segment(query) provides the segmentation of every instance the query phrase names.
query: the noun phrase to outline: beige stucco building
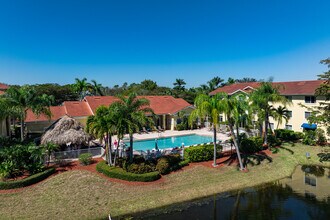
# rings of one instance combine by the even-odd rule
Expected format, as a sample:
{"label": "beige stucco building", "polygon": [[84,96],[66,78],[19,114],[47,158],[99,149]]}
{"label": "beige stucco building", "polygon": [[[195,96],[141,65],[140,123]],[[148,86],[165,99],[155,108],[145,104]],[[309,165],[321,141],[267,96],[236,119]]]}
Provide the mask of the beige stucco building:
{"label": "beige stucco building", "polygon": [[[273,85],[279,88],[279,93],[293,102],[285,107],[291,112],[291,117],[287,123],[283,122],[284,123],[278,125],[277,121],[270,117],[270,123],[273,128],[287,129],[302,132],[303,130],[302,126],[304,123],[308,123],[307,119],[310,115],[312,111],[307,108],[310,108],[320,106],[320,102],[325,102],[325,97],[319,96],[315,97],[315,90],[325,81],[319,80],[313,80],[309,81],[303,81],[281,82],[274,82]],[[244,93],[248,94],[252,91],[260,86],[260,82],[252,82],[248,83],[237,83],[219,88],[210,93],[210,95],[214,95],[221,92],[224,92],[230,95],[233,95],[237,93]],[[280,105],[276,103],[272,103],[273,106],[277,108]],[[322,128],[321,126],[318,127]]]}

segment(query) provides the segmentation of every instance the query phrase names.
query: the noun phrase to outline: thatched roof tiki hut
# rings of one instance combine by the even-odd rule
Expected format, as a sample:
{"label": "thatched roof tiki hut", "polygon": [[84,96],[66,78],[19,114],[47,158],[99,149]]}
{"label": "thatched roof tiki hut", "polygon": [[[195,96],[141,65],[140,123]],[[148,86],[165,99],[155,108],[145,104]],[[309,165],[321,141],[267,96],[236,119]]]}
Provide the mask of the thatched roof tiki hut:
{"label": "thatched roof tiki hut", "polygon": [[78,122],[73,118],[67,116],[63,116],[63,117],[56,121],[48,128],[47,128],[45,132],[41,138],[41,144],[52,143],[56,144],[60,146],[67,146],[69,145],[75,148],[80,148],[80,146],[88,146],[88,143],[90,139],[90,137],[84,130],[81,124]]}

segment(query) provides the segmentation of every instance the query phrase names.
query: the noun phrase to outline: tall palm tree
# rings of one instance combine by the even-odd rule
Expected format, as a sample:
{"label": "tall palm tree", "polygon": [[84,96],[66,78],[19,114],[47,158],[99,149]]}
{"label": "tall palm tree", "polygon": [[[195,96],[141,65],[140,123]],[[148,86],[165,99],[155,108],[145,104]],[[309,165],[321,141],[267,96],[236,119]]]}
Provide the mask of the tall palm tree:
{"label": "tall palm tree", "polygon": [[184,91],[185,89],[186,81],[185,83],[184,79],[177,78],[175,82],[173,83],[174,87],[174,89],[181,91]]}
{"label": "tall palm tree", "polygon": [[101,106],[96,109],[96,114],[88,117],[87,120],[86,127],[86,131],[96,137],[102,140],[106,139],[105,143],[106,147],[106,158],[110,167],[112,164],[112,152],[111,145],[112,141],[111,138],[115,131],[116,127],[116,117],[110,107]]}
{"label": "tall palm tree", "polygon": [[216,161],[216,156],[217,148],[216,150],[217,136],[217,127],[219,123],[219,115],[220,115],[222,111],[221,102],[220,104],[221,96],[217,94],[217,95],[211,97],[205,94],[201,94],[196,97],[195,102],[195,104],[194,102],[196,108],[197,109],[193,110],[189,117],[189,124],[192,125],[194,121],[198,118],[206,118],[212,123],[213,131],[214,154],[213,165],[214,167],[217,166]]}
{"label": "tall palm tree", "polygon": [[218,88],[224,80],[217,76],[215,77],[214,77],[209,81],[208,82],[209,92],[210,92]]}
{"label": "tall palm tree", "polygon": [[49,106],[54,102],[54,96],[49,96],[45,94],[38,96],[36,91],[33,87],[27,86],[22,87],[11,87],[6,91],[5,96],[7,99],[11,108],[15,110],[15,112],[19,114],[19,118],[21,123],[21,141],[25,140],[24,139],[24,124],[28,109],[29,110],[30,108],[35,115],[45,114],[50,120],[51,114]]}
{"label": "tall palm tree", "polygon": [[267,146],[268,144],[267,136],[268,132],[269,122],[269,118],[271,109],[270,107],[272,103],[280,103],[284,105],[288,104],[290,102],[285,97],[280,95],[279,91],[280,87],[274,87],[271,82],[262,82],[259,88],[252,92],[250,99],[252,100],[252,104],[259,113],[259,116],[263,114],[264,120],[263,131],[264,145]]}
{"label": "tall palm tree", "polygon": [[89,90],[91,86],[90,83],[87,82],[87,78],[83,78],[81,81],[79,78],[75,78],[75,83],[73,85],[74,90],[78,93],[79,97],[79,99],[80,101],[84,99],[84,98],[88,93]]}
{"label": "tall palm tree", "polygon": [[119,129],[118,133],[121,134],[125,132],[129,134],[130,144],[130,161],[134,160],[133,159],[133,134],[139,130],[139,129],[147,124],[152,124],[154,123],[152,118],[147,115],[154,115],[153,110],[149,107],[150,103],[148,99],[142,98],[138,98],[136,93],[130,93],[127,97],[123,96],[118,96],[119,100],[111,104],[111,107],[114,108],[117,119],[117,129]]}
{"label": "tall palm tree", "polygon": [[[239,134],[239,126],[242,119],[249,121],[245,119],[249,119],[249,107],[247,98],[245,95],[241,94],[234,96],[229,96],[226,94],[222,93],[221,95],[221,99],[220,103],[221,109],[225,115],[232,138],[236,151],[239,162],[240,168],[242,170],[244,169],[239,150],[239,142],[238,138]],[[236,128],[236,133],[235,135],[234,128],[235,126]]]}
{"label": "tall palm tree", "polygon": [[93,95],[97,95],[104,96],[103,91],[102,92],[103,87],[102,84],[97,83],[97,81],[95,80],[91,80],[92,84],[90,86],[91,92]]}
{"label": "tall palm tree", "polygon": [[278,123],[276,129],[278,129],[279,125],[283,123],[283,118],[287,124],[290,118],[290,114],[289,114],[290,112],[285,106],[281,106],[281,104],[278,108],[274,108],[273,110],[274,114],[274,118]]}

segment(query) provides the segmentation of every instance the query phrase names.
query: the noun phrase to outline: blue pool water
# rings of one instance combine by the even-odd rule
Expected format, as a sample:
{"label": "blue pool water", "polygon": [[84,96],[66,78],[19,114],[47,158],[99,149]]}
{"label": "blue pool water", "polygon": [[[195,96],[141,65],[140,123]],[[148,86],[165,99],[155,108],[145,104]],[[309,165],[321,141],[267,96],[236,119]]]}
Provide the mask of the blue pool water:
{"label": "blue pool water", "polygon": [[[193,134],[193,135],[178,136],[174,137],[158,138],[157,140],[158,148],[161,149],[177,147],[180,147],[183,142],[185,146],[188,146],[196,144],[212,142],[213,138],[209,136],[205,136],[197,135]],[[153,140],[134,141],[133,145],[133,149],[136,150],[142,150],[146,151],[147,150],[151,150],[155,148],[155,139],[151,139]]]}

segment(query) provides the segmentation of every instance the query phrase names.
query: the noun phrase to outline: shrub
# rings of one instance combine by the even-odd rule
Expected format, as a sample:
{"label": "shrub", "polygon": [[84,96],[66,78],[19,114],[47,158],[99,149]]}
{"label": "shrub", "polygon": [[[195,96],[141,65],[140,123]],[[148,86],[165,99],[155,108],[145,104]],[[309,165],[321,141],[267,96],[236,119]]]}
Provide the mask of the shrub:
{"label": "shrub", "polygon": [[171,171],[170,168],[169,160],[167,158],[163,157],[159,159],[158,159],[156,167],[156,170],[160,172],[160,173],[164,175],[165,174],[169,173]]}
{"label": "shrub", "polygon": [[1,190],[5,189],[9,189],[25,187],[39,182],[45,179],[51,175],[56,172],[55,168],[50,168],[44,171],[30,176],[24,179],[12,181],[0,182],[0,188]]}
{"label": "shrub", "polygon": [[181,156],[178,154],[173,154],[171,155],[163,156],[159,158],[157,162],[156,169],[158,171],[162,174],[167,174],[172,171],[179,169],[184,166],[188,165],[189,161],[187,160],[183,161],[181,160]]}
{"label": "shrub", "polygon": [[316,131],[312,130],[307,130],[304,132],[304,136],[303,141],[302,143],[306,145],[312,145],[310,146],[316,145]]}
{"label": "shrub", "polygon": [[280,139],[273,135],[269,135],[267,136],[268,144],[270,147],[276,147],[281,145],[282,143]]}
{"label": "shrub", "polygon": [[[185,157],[191,162],[196,162],[212,160],[214,155],[214,146],[212,145],[201,145],[199,146],[194,146],[187,148],[185,148]],[[217,148],[217,152],[219,152],[222,148],[222,147],[218,145]]]}
{"label": "shrub", "polygon": [[240,150],[242,153],[246,153],[248,154],[258,152],[262,150],[262,145],[263,144],[259,145],[259,139],[255,140],[254,138],[244,138],[246,139],[242,139],[240,145]]}
{"label": "shrub", "polygon": [[141,164],[132,163],[134,164],[131,164],[127,166],[127,170],[125,171],[138,174],[142,174],[151,172],[155,171],[155,169],[152,165],[144,163],[139,163]]}
{"label": "shrub", "polygon": [[85,166],[91,164],[92,162],[92,154],[90,153],[84,153],[79,155],[79,160],[80,164]]}
{"label": "shrub", "polygon": [[325,145],[327,143],[327,139],[326,139],[324,130],[320,129],[316,129],[316,143],[319,145]]}
{"label": "shrub", "polygon": [[303,136],[301,132],[294,132],[293,130],[281,129],[277,129],[276,131],[275,129],[275,134],[276,138],[278,138],[284,141],[296,141],[302,138]]}
{"label": "shrub", "polygon": [[179,162],[179,167],[181,168],[185,166],[189,165],[189,160],[183,160]]}
{"label": "shrub", "polygon": [[134,181],[147,182],[154,181],[160,178],[160,176],[159,172],[156,171],[148,173],[142,174],[138,174],[127,172],[124,169],[116,167],[109,167],[104,160],[103,162],[98,163],[96,167],[96,170],[101,173],[109,177],[114,178],[130,181]]}

